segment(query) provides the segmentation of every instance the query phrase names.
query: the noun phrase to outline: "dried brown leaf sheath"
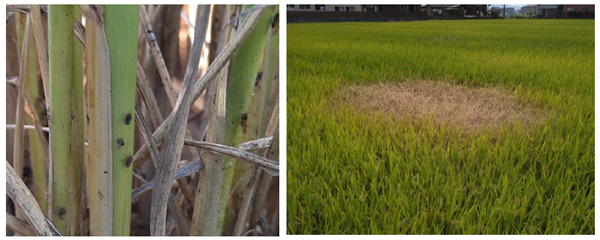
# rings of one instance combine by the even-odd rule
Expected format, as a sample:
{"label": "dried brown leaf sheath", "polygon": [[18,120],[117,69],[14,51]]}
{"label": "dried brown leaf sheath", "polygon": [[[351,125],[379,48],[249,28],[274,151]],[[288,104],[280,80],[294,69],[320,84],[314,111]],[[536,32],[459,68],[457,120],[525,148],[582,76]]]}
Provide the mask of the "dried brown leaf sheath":
{"label": "dried brown leaf sheath", "polygon": [[108,48],[103,23],[96,17],[95,12],[83,7],[84,12],[87,18],[86,24],[87,88],[87,110],[89,119],[88,136],[89,145],[88,149],[89,159],[87,166],[87,189],[90,212],[90,233],[94,236],[107,236],[112,234],[112,155],[111,132],[111,115],[110,68]]}

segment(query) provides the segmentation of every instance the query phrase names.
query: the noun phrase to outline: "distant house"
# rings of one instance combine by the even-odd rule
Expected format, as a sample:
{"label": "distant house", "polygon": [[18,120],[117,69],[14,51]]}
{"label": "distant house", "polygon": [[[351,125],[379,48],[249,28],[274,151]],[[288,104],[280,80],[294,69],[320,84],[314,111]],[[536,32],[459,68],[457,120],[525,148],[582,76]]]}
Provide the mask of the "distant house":
{"label": "distant house", "polygon": [[536,5],[528,5],[521,7],[521,8],[520,12],[525,15],[532,15],[536,13]]}
{"label": "distant house", "polygon": [[326,5],[326,11],[344,11],[348,12],[359,11],[363,11],[361,5]]}
{"label": "distant house", "polygon": [[375,11],[400,12],[421,12],[421,5],[363,5],[363,9],[367,9],[371,7],[372,6],[376,7]]}
{"label": "distant house", "polygon": [[455,17],[464,18],[481,17],[487,14],[485,10],[488,7],[485,5],[449,5],[441,4],[439,5],[426,5],[424,9],[428,12],[428,14],[433,16],[440,17]]}
{"label": "distant house", "polygon": [[496,13],[500,14],[501,12],[501,8],[497,7],[493,7],[488,11],[491,13]]}
{"label": "distant house", "polygon": [[595,6],[596,5],[563,5],[562,10],[562,18],[594,18]]}
{"label": "distant house", "polygon": [[362,11],[361,6],[362,5],[320,5],[298,4],[288,4],[286,8],[288,12],[289,11],[346,11],[350,12],[357,11]]}
{"label": "distant house", "polygon": [[485,5],[461,5],[461,7],[464,13],[464,17],[466,18],[477,17],[481,17],[487,15],[486,10],[487,10],[487,6]]}
{"label": "distant house", "polygon": [[314,5],[304,4],[306,5],[298,4],[288,4],[286,8],[288,12],[289,11],[317,11],[317,10]]}
{"label": "distant house", "polygon": [[[513,8],[506,8],[505,12],[506,11],[505,15],[507,16],[516,15],[519,13]],[[504,14],[502,11],[501,14]]]}
{"label": "distant house", "polygon": [[[492,7],[490,11],[491,12],[495,12],[497,13],[501,16],[508,16],[506,17],[513,15],[517,15],[518,13],[514,8]],[[506,12],[506,13],[504,12],[505,10]]]}
{"label": "distant house", "polygon": [[421,5],[342,5],[338,4],[322,5],[303,5],[291,4],[286,7],[288,13],[287,18],[287,22],[321,22],[344,21],[404,21],[427,20],[427,14],[421,11]]}
{"label": "distant house", "polygon": [[325,11],[348,12],[411,12],[421,12],[421,5],[343,5],[339,4],[317,5],[309,5],[291,4],[287,4],[287,11]]}
{"label": "distant house", "polygon": [[429,14],[433,14],[437,16],[441,16],[446,12],[449,10],[454,9],[458,9],[460,5],[450,5],[443,4],[439,5],[427,5],[426,4],[425,9]]}
{"label": "distant house", "polygon": [[537,10],[536,13],[537,17],[542,18],[560,18],[562,14],[562,5],[538,5],[536,6]]}

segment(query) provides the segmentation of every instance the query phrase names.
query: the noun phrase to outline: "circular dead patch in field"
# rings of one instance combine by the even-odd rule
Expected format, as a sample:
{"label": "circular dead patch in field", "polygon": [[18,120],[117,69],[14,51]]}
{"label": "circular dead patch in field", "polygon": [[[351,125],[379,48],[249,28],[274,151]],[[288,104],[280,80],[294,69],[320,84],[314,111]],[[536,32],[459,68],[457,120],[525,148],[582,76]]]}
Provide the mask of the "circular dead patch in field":
{"label": "circular dead patch in field", "polygon": [[489,88],[476,88],[439,82],[425,81],[411,81],[399,83],[381,83],[365,85],[354,85],[346,87],[341,92],[344,103],[368,114],[373,113],[381,113],[391,115],[395,117],[417,119],[426,119],[431,118],[434,122],[454,125],[465,130],[477,130],[488,126],[494,127],[516,123],[523,126],[530,126],[539,122],[542,117],[542,110],[518,102],[512,92],[505,89],[495,87]]}

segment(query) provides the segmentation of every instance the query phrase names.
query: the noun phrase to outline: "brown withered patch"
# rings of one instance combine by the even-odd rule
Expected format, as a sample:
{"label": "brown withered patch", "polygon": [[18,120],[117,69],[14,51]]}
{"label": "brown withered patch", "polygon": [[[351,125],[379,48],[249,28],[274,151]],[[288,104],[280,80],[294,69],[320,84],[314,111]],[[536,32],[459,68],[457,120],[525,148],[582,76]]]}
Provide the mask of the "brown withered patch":
{"label": "brown withered patch", "polygon": [[340,90],[342,103],[367,114],[384,114],[399,118],[422,119],[431,119],[437,123],[443,123],[456,126],[467,131],[476,130],[488,127],[494,127],[516,123],[525,126],[531,126],[540,122],[545,115],[545,110],[533,107],[518,101],[515,95],[507,89],[496,87],[477,88],[440,82],[428,81],[409,81],[398,83],[382,83],[358,85],[351,85]]}

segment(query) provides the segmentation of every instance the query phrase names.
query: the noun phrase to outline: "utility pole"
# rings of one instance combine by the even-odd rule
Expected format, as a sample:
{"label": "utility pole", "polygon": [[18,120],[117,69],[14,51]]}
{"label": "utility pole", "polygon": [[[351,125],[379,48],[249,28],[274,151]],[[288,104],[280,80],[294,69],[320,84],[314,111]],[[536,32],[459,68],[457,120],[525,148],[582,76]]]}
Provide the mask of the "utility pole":
{"label": "utility pole", "polygon": [[504,3],[503,8],[503,19],[506,19],[506,8]]}

